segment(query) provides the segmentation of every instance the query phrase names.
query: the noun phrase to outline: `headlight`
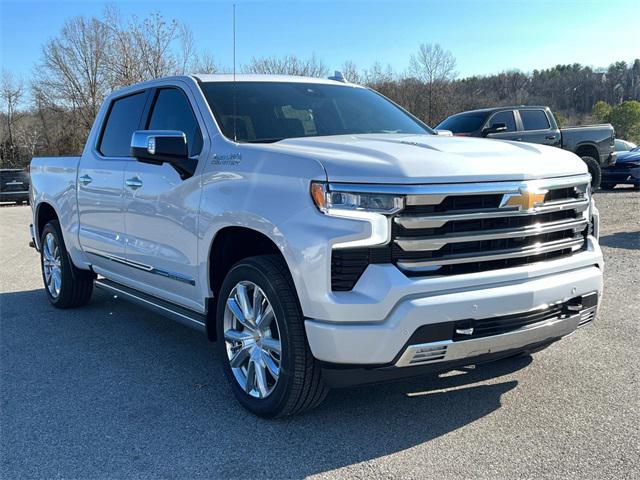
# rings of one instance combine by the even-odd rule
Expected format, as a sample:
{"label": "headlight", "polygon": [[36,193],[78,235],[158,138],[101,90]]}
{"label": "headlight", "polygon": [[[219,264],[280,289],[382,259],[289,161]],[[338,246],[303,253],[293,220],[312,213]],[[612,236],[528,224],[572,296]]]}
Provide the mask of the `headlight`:
{"label": "headlight", "polygon": [[404,197],[396,195],[361,191],[349,191],[348,185],[332,186],[322,182],[312,182],[310,192],[316,207],[323,213],[327,215],[364,221],[368,222],[371,226],[371,231],[369,237],[333,244],[334,248],[356,247],[388,244],[391,236],[391,215],[402,209],[404,204]]}
{"label": "headlight", "polygon": [[400,210],[403,206],[403,197],[389,194],[348,191],[348,187],[339,186],[331,189],[328,184],[320,182],[311,182],[311,195],[317,207],[324,213],[329,213],[338,210],[375,212],[385,214],[392,214]]}

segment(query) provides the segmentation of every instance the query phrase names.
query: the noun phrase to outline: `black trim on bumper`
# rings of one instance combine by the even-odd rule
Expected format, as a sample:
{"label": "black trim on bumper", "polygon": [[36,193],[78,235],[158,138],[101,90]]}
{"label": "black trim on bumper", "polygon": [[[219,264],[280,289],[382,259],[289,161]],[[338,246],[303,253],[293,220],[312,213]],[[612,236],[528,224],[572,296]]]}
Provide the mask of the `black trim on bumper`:
{"label": "black trim on bumper", "polygon": [[533,353],[547,347],[561,338],[559,337],[554,339],[532,344],[522,348],[481,355],[476,357],[412,367],[378,366],[346,365],[321,362],[322,373],[324,381],[332,388],[339,388],[370,384],[381,383],[430,374],[441,373],[467,366],[496,361],[523,353]]}

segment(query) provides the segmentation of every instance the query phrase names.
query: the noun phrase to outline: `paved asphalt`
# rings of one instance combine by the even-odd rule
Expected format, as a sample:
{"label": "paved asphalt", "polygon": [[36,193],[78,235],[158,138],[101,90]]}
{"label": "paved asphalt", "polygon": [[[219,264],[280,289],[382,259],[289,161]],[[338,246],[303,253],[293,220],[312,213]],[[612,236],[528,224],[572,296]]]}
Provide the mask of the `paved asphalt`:
{"label": "paved asphalt", "polygon": [[41,283],[37,253],[28,247],[28,207],[0,207],[0,403],[0,477],[4,479],[41,478],[296,478],[310,476],[322,478],[640,478],[640,193],[628,190],[597,194],[603,220],[602,243],[607,261],[605,297],[597,323],[531,357],[514,359],[449,374],[378,386],[332,392],[320,408],[299,417],[268,422],[250,415],[235,403],[211,344],[197,333],[98,291],[89,307],[71,311],[58,311],[48,304]]}

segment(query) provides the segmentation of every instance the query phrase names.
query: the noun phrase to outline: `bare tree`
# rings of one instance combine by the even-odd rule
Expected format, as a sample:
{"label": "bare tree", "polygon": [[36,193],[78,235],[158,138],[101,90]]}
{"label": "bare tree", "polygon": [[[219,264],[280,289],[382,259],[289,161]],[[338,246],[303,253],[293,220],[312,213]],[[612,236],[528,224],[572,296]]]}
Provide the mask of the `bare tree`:
{"label": "bare tree", "polygon": [[133,34],[133,30],[126,24],[122,22],[119,12],[116,8],[112,7],[105,8],[104,21],[109,30],[108,67],[109,82],[112,89],[136,83],[145,79],[144,68],[142,57],[142,52],[135,48],[135,40]]}
{"label": "bare tree", "polygon": [[180,51],[178,61],[179,70],[177,73],[182,75],[190,73],[193,71],[198,62],[192,31],[186,24],[179,24],[179,33]]}
{"label": "bare tree", "polygon": [[364,83],[364,79],[360,73],[355,63],[349,60],[348,60],[343,63],[341,72],[342,72],[344,78],[351,83],[360,84]]}
{"label": "bare tree", "polygon": [[91,126],[104,97],[110,89],[107,72],[109,30],[104,23],[95,18],[75,17],[65,23],[60,36],[46,43],[43,49],[43,59],[35,80],[43,92],[64,106],[78,112],[82,126],[87,132]]}
{"label": "bare tree", "polygon": [[381,63],[376,61],[371,66],[369,69],[364,70],[363,75],[364,83],[372,87],[378,88],[386,83],[393,82],[395,75],[391,66],[383,67]]}
{"label": "bare tree", "polygon": [[20,115],[19,109],[24,92],[24,85],[21,80],[15,81],[11,72],[3,71],[0,86],[0,96],[4,105],[4,111],[6,123],[7,139],[8,144],[11,148],[15,148],[14,127]]}
{"label": "bare tree", "polygon": [[173,43],[180,38],[180,24],[175,20],[166,21],[159,12],[155,12],[140,22],[134,17],[129,26],[131,33],[134,47],[139,51],[145,78],[157,78],[175,73],[179,71],[178,61],[172,50]]}
{"label": "bare tree", "polygon": [[294,75],[317,77],[325,77],[328,73],[328,69],[324,63],[313,53],[309,58],[302,59],[294,55],[289,55],[282,57],[263,57],[259,58],[253,57],[250,62],[242,67],[242,71],[246,73],[271,74]]}
{"label": "bare tree", "polygon": [[431,124],[439,114],[438,110],[443,101],[446,94],[447,87],[456,75],[456,61],[450,51],[444,49],[438,44],[421,44],[417,54],[411,56],[410,61],[410,73],[417,79],[424,83],[426,87],[427,116],[426,121]]}
{"label": "bare tree", "polygon": [[197,59],[192,72],[197,73],[212,74],[218,72],[219,68],[215,61],[213,56],[207,50],[197,57]]}

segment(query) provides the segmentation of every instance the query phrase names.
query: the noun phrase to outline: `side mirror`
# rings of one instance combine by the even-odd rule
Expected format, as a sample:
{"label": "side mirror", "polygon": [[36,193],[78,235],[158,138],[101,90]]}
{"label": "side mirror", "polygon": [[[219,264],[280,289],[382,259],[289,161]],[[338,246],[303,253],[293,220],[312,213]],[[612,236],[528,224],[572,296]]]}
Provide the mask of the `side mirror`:
{"label": "side mirror", "polygon": [[139,161],[158,165],[164,163],[169,163],[178,171],[183,179],[193,175],[197,164],[197,160],[189,158],[188,153],[188,148],[186,136],[183,132],[170,130],[140,130],[133,133],[131,141],[131,155]]}
{"label": "side mirror", "polygon": [[436,134],[439,136],[453,136],[453,132],[449,130],[439,129],[435,129]]}
{"label": "side mirror", "polygon": [[489,135],[489,134],[505,132],[507,131],[507,128],[506,123],[495,123],[491,125],[491,127],[483,129],[481,134],[485,137]]}

